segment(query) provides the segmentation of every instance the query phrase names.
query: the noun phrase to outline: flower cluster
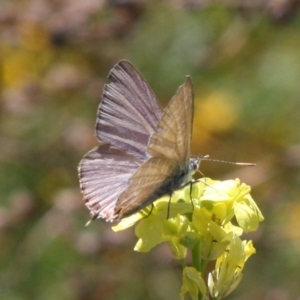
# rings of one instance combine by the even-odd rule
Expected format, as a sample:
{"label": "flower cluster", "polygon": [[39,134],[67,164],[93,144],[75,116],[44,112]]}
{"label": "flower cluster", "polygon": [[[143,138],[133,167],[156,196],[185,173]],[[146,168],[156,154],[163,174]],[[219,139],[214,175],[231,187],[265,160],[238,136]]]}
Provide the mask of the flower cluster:
{"label": "flower cluster", "polygon": [[[166,196],[161,198],[145,209],[121,221],[113,230],[117,231],[125,229],[139,221],[135,229],[135,234],[139,239],[135,247],[135,251],[148,252],[157,245],[164,242],[168,244],[175,259],[181,260],[183,268],[183,282],[181,292],[181,300],[188,293],[192,299],[221,299],[233,291],[240,282],[245,262],[255,251],[251,241],[242,241],[240,237],[243,232],[255,231],[263,218],[262,214],[250,194],[250,187],[238,180],[215,181],[208,178],[204,178],[173,193],[172,197]],[[187,266],[186,259],[188,251],[192,252],[192,266]],[[207,279],[203,276],[207,273],[207,265],[214,262],[214,269],[208,273]]]}

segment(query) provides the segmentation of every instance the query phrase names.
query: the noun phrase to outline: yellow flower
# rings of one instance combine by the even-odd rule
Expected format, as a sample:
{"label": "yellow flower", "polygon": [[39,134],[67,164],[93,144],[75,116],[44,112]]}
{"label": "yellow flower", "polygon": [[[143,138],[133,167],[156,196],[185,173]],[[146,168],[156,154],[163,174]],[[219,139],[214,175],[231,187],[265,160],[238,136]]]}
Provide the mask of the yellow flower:
{"label": "yellow flower", "polygon": [[246,232],[252,231],[256,231],[260,222],[264,220],[264,218],[261,212],[252,198],[250,194],[248,194],[242,199],[238,199],[240,200],[236,202],[234,206],[234,210],[237,221],[240,227]]}
{"label": "yellow flower", "polygon": [[254,231],[257,229],[259,222],[263,221],[263,216],[256,204],[249,193],[251,189],[248,185],[241,183],[239,179],[234,180],[218,181],[209,180],[208,185],[200,199],[200,206],[205,207],[213,214],[216,221],[223,225],[227,224],[235,216],[239,225],[245,232]]}
{"label": "yellow flower", "polygon": [[[173,193],[172,197],[166,196],[159,199],[149,206],[139,212],[120,221],[118,225],[112,228],[116,231],[125,229],[138,222],[135,231],[138,241],[134,249],[140,252],[147,252],[159,244],[166,241],[175,259],[180,260],[184,268],[183,273],[183,283],[181,291],[181,299],[184,299],[185,294],[189,294],[192,299],[207,299],[207,287],[212,297],[216,299],[221,299],[233,291],[240,282],[245,262],[255,251],[251,242],[241,241],[240,237],[244,231],[256,230],[263,217],[261,213],[250,194],[250,187],[239,180],[215,181],[208,178],[204,178]],[[215,270],[209,273],[207,286],[200,270],[204,272],[209,261],[216,261]],[[193,267],[186,267],[185,258],[189,249],[192,254]],[[237,225],[231,223],[235,217]]]}
{"label": "yellow flower", "polygon": [[196,270],[195,268],[191,267],[185,267],[183,271],[183,284],[181,290],[180,296],[182,300],[186,299],[185,298],[185,294],[187,294],[188,293],[193,300],[198,300],[199,298],[198,299],[199,292],[201,296],[202,294],[202,299],[206,299],[206,297],[207,289],[203,278],[201,273]]}
{"label": "yellow flower", "polygon": [[200,237],[201,245],[201,255],[202,259],[209,260],[213,260],[217,258],[226,248],[230,241],[228,240],[226,231],[212,220],[214,216],[205,208],[195,208],[193,214],[192,224],[197,231]]}
{"label": "yellow flower", "polygon": [[150,216],[144,219],[136,226],[135,231],[136,236],[140,238],[139,239],[134,249],[136,251],[143,252],[147,252],[149,251],[158,244],[167,240],[168,238],[164,236],[164,230],[163,225],[164,221],[154,215],[150,215]]}
{"label": "yellow flower", "polygon": [[209,291],[211,296],[215,298],[221,299],[231,293],[237,286],[242,278],[242,271],[244,267],[245,262],[251,255],[255,253],[255,250],[252,245],[252,242],[241,241],[237,235],[233,234],[230,244],[225,252],[216,260],[215,270],[209,273],[208,281],[208,285]]}

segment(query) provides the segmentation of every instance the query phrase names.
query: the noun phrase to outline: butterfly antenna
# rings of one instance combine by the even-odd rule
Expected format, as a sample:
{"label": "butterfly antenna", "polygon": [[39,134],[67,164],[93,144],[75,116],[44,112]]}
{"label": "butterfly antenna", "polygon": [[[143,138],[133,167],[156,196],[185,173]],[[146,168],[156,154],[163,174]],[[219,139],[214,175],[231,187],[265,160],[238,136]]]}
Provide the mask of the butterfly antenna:
{"label": "butterfly antenna", "polygon": [[203,160],[215,162],[230,164],[242,166],[256,166],[256,164],[255,163],[239,162],[234,162],[226,161],[215,159],[207,158],[209,157],[205,156],[204,157],[200,159]]}

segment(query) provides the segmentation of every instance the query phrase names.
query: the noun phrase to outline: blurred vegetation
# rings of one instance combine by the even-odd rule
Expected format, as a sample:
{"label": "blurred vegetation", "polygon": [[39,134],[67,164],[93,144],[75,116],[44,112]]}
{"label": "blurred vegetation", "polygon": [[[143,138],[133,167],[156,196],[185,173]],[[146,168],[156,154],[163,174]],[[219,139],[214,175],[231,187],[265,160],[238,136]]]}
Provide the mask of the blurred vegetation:
{"label": "blurred vegetation", "polygon": [[260,0],[230,1],[188,0],[184,1],[54,0],[1,0],[0,5],[0,83],[1,87],[0,116],[0,300],[55,299],[178,299],[181,282],[181,270],[164,247],[159,247],[150,254],[133,253],[135,238],[132,230],[115,234],[104,221],[95,221],[87,229],[83,226],[89,218],[79,191],[76,167],[81,157],[97,143],[93,135],[96,111],[108,72],[119,59],[126,58],[139,68],[162,103],[166,104],[188,73],[193,78],[196,105],[194,119],[193,154],[206,154],[222,160],[256,162],[258,167],[247,168],[203,162],[201,169],[204,174],[214,179],[239,178],[253,187],[253,195],[266,218],[259,233],[247,237],[253,240],[258,252],[249,262],[241,286],[227,299],[253,299],[282,300],[299,298],[300,258],[300,130],[300,38],[299,0]]}

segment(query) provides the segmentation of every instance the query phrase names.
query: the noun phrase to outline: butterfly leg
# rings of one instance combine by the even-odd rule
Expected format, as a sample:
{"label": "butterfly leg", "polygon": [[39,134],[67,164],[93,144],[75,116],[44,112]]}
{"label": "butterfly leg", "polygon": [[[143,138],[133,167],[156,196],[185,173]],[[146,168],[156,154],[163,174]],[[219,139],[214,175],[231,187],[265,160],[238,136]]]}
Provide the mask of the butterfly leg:
{"label": "butterfly leg", "polygon": [[190,196],[190,200],[192,207],[192,212],[194,209],[194,204],[192,200],[192,186],[194,182],[192,181],[188,182],[190,183],[190,194],[189,192]]}
{"label": "butterfly leg", "polygon": [[167,212],[167,218],[166,218],[168,221],[170,214],[170,210],[171,202],[172,194],[170,194],[169,197],[168,205]]}
{"label": "butterfly leg", "polygon": [[143,218],[146,218],[150,216],[152,212],[154,207],[153,202],[151,205],[151,210],[150,208],[149,213]]}

